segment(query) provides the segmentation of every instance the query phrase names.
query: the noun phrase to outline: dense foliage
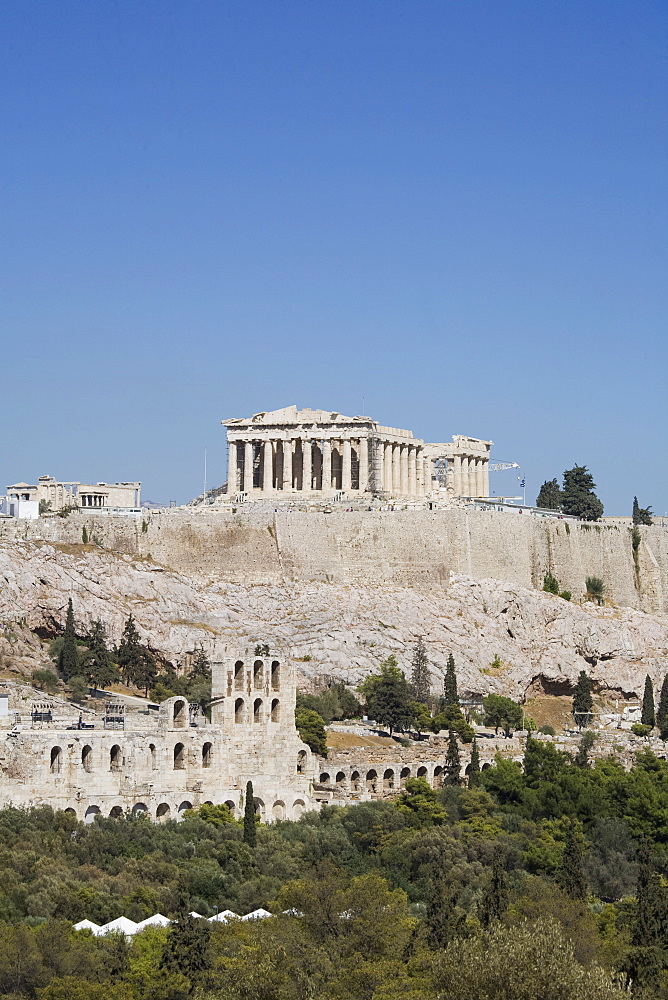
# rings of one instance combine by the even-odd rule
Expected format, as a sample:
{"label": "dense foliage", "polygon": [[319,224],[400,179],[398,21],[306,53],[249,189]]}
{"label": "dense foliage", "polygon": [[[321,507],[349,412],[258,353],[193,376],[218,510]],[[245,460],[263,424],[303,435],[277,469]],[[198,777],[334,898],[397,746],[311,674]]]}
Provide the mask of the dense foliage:
{"label": "dense foliage", "polygon": [[[88,826],[47,808],[0,811],[0,996],[47,1000],[178,1000],[191,994],[204,1000],[306,1000],[400,1000],[469,1000],[622,998],[622,984],[632,983],[634,995],[657,1000],[668,995],[668,955],[665,932],[668,921],[668,764],[644,749],[629,772],[613,757],[589,766],[587,751],[573,760],[550,743],[529,738],[523,765],[500,758],[467,788],[454,783],[436,791],[420,779],[411,779],[396,799],[308,813],[298,822],[283,822],[251,831],[213,806],[175,822],[155,826],[142,817],[101,819]],[[129,942],[72,932],[70,924],[85,917],[100,923],[124,914],[136,921],[159,911],[177,919],[170,929],[151,928]],[[208,915],[227,907],[243,914],[262,905],[281,915],[266,921],[207,926],[187,917],[190,909]]]}

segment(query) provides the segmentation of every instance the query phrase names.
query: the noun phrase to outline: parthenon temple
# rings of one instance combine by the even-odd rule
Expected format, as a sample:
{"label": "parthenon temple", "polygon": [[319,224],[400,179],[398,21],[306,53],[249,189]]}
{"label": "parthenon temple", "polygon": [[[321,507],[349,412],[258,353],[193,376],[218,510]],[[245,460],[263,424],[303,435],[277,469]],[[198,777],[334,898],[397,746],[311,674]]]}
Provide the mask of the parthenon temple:
{"label": "parthenon temple", "polygon": [[258,413],[249,418],[233,418],[222,421],[227,430],[228,452],[228,494],[285,496],[289,494],[314,498],[339,494],[354,496],[380,494],[396,497],[417,497],[443,491],[454,497],[489,497],[489,458],[492,442],[455,434],[449,443],[428,443],[415,437],[411,431],[381,425],[367,416],[348,417],[336,412],[308,409],[299,410],[294,405],[273,411]]}

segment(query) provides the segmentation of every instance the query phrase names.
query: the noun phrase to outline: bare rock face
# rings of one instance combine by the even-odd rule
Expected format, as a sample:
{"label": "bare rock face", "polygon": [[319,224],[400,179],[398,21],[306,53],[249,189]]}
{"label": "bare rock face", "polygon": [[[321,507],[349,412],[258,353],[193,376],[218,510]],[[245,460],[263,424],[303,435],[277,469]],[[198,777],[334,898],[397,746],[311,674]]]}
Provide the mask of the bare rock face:
{"label": "bare rock face", "polygon": [[72,598],[78,629],[83,633],[93,618],[105,621],[112,643],[119,640],[127,615],[132,614],[147,645],[175,664],[201,645],[213,660],[228,646],[258,642],[279,643],[292,647],[306,685],[321,675],[332,675],[354,686],[392,652],[408,674],[416,638],[423,636],[432,665],[434,690],[440,690],[449,652],[455,656],[461,689],[483,694],[493,692],[519,697],[529,690],[563,694],[571,690],[581,669],[586,669],[599,689],[641,694],[647,672],[659,686],[668,668],[668,618],[629,609],[573,604],[555,596],[498,581],[453,576],[448,586],[426,593],[407,587],[350,585],[315,582],[251,584],[221,583],[205,585],[141,557],[121,554],[91,546],[16,541],[0,545],[0,629],[23,625],[43,636],[56,635],[63,627],[68,598]]}

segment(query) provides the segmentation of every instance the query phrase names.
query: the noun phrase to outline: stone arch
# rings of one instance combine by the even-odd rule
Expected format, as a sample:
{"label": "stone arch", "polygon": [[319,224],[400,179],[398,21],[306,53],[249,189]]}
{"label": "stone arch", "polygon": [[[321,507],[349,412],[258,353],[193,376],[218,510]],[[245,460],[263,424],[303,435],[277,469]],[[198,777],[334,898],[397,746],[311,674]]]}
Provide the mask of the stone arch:
{"label": "stone arch", "polygon": [[76,811],[73,807],[69,807],[64,810],[65,814],[72,815],[76,816]]}
{"label": "stone arch", "polygon": [[329,785],[330,781],[330,775],[326,772],[320,773],[319,782],[322,785]]}
{"label": "stone arch", "polygon": [[271,687],[273,691],[280,691],[280,665],[279,661],[275,660],[271,664]]}
{"label": "stone arch", "polygon": [[100,815],[100,810],[99,806],[95,805],[89,805],[85,812],[84,818],[84,822],[89,824],[95,821],[96,816]]}
{"label": "stone arch", "polygon": [[263,712],[263,702],[261,698],[256,698],[253,703],[253,723],[260,723],[264,720],[262,718]]}
{"label": "stone arch", "polygon": [[88,772],[92,772],[92,747],[89,745],[85,745],[82,749],[81,756],[81,760],[84,771]]}
{"label": "stone arch", "polygon": [[405,787],[406,782],[411,776],[411,771],[410,767],[403,767],[400,772],[400,787]]}
{"label": "stone arch", "polygon": [[300,750],[297,756],[297,773],[304,773],[306,765],[307,757],[307,752],[303,750]]}
{"label": "stone arch", "polygon": [[368,791],[372,793],[376,793],[377,789],[377,774],[376,770],[372,768],[367,772],[366,777],[366,786]]}
{"label": "stone arch", "polygon": [[467,764],[464,770],[464,774],[468,776],[471,772],[471,763],[470,763],[468,764]]}
{"label": "stone arch", "polygon": [[394,789],[394,777],[395,773],[393,769],[389,768],[384,771],[383,778],[383,790],[389,791]]}
{"label": "stone arch", "polygon": [[439,788],[443,786],[443,774],[444,770],[441,765],[437,765],[434,769],[433,776],[433,788]]}
{"label": "stone arch", "polygon": [[253,669],[253,684],[254,688],[262,688],[264,684],[264,664],[262,660],[259,659],[254,662]]}
{"label": "stone arch", "polygon": [[61,772],[62,762],[62,748],[59,746],[53,746],[50,752],[50,772],[53,774],[58,774]]}
{"label": "stone arch", "polygon": [[236,815],[236,805],[234,801],[232,800],[226,800],[224,804],[229,808],[232,814],[232,815]]}
{"label": "stone arch", "polygon": [[170,818],[170,814],[171,810],[169,804],[164,802],[159,804],[156,811],[156,820],[159,822],[166,822]]}
{"label": "stone arch", "polygon": [[174,746],[173,755],[173,769],[185,769],[186,765],[186,757],[184,744],[179,742]]}
{"label": "stone arch", "polygon": [[211,767],[212,763],[213,753],[213,744],[210,742],[205,742],[202,748],[202,766],[206,768]]}
{"label": "stone arch", "polygon": [[351,784],[351,789],[356,792],[360,791],[360,773],[357,769],[352,771],[350,780]]}
{"label": "stone arch", "polygon": [[237,698],[235,701],[235,723],[242,724],[245,720],[245,703],[243,698]]}
{"label": "stone arch", "polygon": [[133,806],[132,811],[132,815],[136,817],[146,815],[148,814],[148,808],[144,802],[138,802]]}
{"label": "stone arch", "polygon": [[186,728],[189,722],[186,701],[183,699],[177,699],[173,705],[173,724],[175,728]]}
{"label": "stone arch", "polygon": [[336,773],[335,782],[338,787],[345,787],[346,779],[346,775],[342,770]]}
{"label": "stone arch", "polygon": [[244,685],[244,666],[243,661],[239,660],[235,662],[234,671],[234,688],[238,691],[243,691]]}
{"label": "stone arch", "polygon": [[417,778],[422,778],[428,781],[428,770],[426,766],[419,766],[416,773]]}
{"label": "stone arch", "polygon": [[117,819],[123,817],[123,809],[120,805],[116,805],[111,809],[109,814],[110,818]]}
{"label": "stone arch", "polygon": [[262,821],[265,816],[265,804],[263,800],[255,796],[253,802],[254,802],[255,814],[259,816]]}
{"label": "stone arch", "polygon": [[491,763],[489,762],[484,762],[481,767],[481,771],[485,771],[491,767]]}
{"label": "stone arch", "polygon": [[181,819],[184,812],[189,809],[192,809],[192,803],[187,800],[183,800],[178,807],[178,815]]}
{"label": "stone arch", "polygon": [[298,799],[294,801],[292,809],[294,818],[298,819],[305,811],[305,804],[302,799]]}
{"label": "stone arch", "polygon": [[118,771],[122,769],[123,758],[122,757],[122,750],[120,745],[117,744],[112,746],[110,753],[110,770],[114,771]]}
{"label": "stone arch", "polygon": [[156,746],[152,742],[149,746],[149,754],[151,769],[155,770],[157,767],[157,757]]}
{"label": "stone arch", "polygon": [[274,803],[272,809],[272,815],[275,820],[283,820],[285,817],[285,803],[279,800]]}
{"label": "stone arch", "polygon": [[280,721],[280,703],[278,698],[274,698],[271,702],[271,713],[270,717],[272,722],[277,723]]}
{"label": "stone arch", "polygon": [[213,801],[209,800],[207,800],[202,804],[208,806],[213,806]]}

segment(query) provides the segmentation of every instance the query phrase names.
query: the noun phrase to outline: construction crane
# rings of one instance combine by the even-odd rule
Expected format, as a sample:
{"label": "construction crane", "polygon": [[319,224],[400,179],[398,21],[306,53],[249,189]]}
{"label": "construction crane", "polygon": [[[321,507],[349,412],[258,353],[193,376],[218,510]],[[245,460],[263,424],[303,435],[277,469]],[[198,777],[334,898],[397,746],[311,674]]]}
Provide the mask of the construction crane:
{"label": "construction crane", "polygon": [[489,471],[502,471],[513,468],[520,469],[520,465],[517,463],[499,462],[494,463],[489,463]]}

